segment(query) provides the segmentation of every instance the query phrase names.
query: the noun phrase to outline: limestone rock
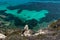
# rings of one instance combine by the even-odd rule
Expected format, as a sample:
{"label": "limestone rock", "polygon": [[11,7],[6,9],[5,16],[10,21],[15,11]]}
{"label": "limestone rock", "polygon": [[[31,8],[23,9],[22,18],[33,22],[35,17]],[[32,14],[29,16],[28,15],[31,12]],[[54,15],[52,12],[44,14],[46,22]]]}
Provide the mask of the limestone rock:
{"label": "limestone rock", "polygon": [[32,31],[28,28],[28,25],[25,25],[24,29],[22,33],[24,36],[31,36],[32,35]]}
{"label": "limestone rock", "polygon": [[5,35],[0,33],[0,39],[4,40],[6,37]]}

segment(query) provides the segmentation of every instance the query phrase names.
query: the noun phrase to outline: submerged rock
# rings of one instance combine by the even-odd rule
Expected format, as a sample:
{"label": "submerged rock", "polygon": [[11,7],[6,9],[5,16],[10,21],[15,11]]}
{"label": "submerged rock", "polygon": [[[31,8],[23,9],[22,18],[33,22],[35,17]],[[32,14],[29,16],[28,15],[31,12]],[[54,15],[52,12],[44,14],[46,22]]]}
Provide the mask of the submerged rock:
{"label": "submerged rock", "polygon": [[6,21],[10,21],[15,19],[15,16],[9,13],[8,15],[6,12],[6,18],[5,19]]}
{"label": "submerged rock", "polygon": [[24,26],[25,24],[22,20],[16,17],[14,20],[15,27],[16,26]]}
{"label": "submerged rock", "polygon": [[0,13],[6,13],[4,12],[8,10],[0,10]]}
{"label": "submerged rock", "polygon": [[33,19],[26,21],[26,25],[27,23],[29,27],[31,29],[33,29],[33,27],[35,27],[38,23],[38,21],[34,19]]}
{"label": "submerged rock", "polygon": [[16,12],[19,14],[24,10],[20,9]]}

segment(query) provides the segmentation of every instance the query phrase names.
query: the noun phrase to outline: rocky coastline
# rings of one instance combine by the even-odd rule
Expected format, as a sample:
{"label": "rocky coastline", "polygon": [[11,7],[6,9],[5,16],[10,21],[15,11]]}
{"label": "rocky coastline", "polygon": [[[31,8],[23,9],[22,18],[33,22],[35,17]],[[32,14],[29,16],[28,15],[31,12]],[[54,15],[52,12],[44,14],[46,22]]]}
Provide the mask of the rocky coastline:
{"label": "rocky coastline", "polygon": [[[14,15],[5,13],[6,10],[1,10],[0,13],[0,36],[1,34],[0,39],[3,40],[60,40],[60,19],[57,20],[48,25],[48,27],[43,29],[40,29],[36,31],[30,29],[28,24],[23,23],[23,22],[16,17]],[[24,26],[24,28],[22,29],[19,28],[19,26]],[[32,24],[29,24],[32,25],[33,24],[34,26],[33,22]],[[17,18],[17,19],[16,20],[16,18]]]}

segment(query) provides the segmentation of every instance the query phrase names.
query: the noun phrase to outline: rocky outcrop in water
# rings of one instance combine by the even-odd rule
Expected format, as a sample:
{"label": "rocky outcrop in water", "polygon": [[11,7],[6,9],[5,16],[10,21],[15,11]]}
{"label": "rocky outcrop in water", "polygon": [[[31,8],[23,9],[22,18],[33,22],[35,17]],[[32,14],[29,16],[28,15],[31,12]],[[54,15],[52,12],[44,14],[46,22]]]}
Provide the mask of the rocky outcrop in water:
{"label": "rocky outcrop in water", "polygon": [[[56,25],[60,24],[59,22],[60,22],[60,20],[54,22],[51,25],[49,25],[49,27],[45,29],[41,29],[38,32],[36,32],[33,34],[30,33],[29,29],[28,29],[28,25],[25,26],[23,31],[21,31],[21,33],[19,32],[17,33],[17,31],[15,33],[11,34],[9,37],[6,38],[6,40],[17,40],[17,39],[20,40],[21,39],[21,40],[60,40],[60,36],[59,35],[60,34],[60,30],[59,29],[57,30],[55,28],[58,28],[59,26],[58,27],[54,27]],[[29,35],[29,34],[31,34]],[[22,33],[22,34],[21,34]],[[19,37],[20,37],[20,38]],[[12,39],[11,39],[12,38]]]}
{"label": "rocky outcrop in water", "polygon": [[32,36],[33,32],[33,31],[28,28],[28,25],[25,25],[24,29],[22,33],[22,36]]}

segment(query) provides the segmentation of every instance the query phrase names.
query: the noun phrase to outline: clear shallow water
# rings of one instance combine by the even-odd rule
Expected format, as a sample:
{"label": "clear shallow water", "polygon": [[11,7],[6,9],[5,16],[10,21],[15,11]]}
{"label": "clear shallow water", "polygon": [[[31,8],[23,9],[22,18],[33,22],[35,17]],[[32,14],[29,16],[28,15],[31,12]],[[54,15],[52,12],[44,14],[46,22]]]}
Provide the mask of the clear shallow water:
{"label": "clear shallow water", "polygon": [[21,20],[25,21],[26,20],[35,19],[39,21],[40,18],[45,17],[45,13],[46,14],[49,12],[46,10],[42,10],[38,12],[34,11],[30,11],[24,10],[20,13],[22,14],[19,14],[19,17],[24,18]]}
{"label": "clear shallow water", "polygon": [[[36,27],[33,27],[34,30],[37,30],[41,28],[44,28],[47,27],[50,21],[56,20],[55,20],[60,18],[59,14],[60,15],[59,12],[58,13],[57,15],[55,11],[53,11],[53,13],[52,12],[50,13],[51,10],[49,11],[49,10],[41,9],[42,10],[36,11],[36,10],[33,10],[31,11],[27,9],[26,10],[24,9],[22,10],[22,12],[19,13],[17,13],[18,9],[15,9],[15,10],[9,10],[9,9],[7,9],[8,6],[11,6],[13,2],[13,1],[10,0],[9,3],[6,3],[6,4],[4,2],[2,2],[3,3],[3,5],[2,4],[0,5],[0,10],[7,10],[6,13],[9,13],[12,14],[22,20],[24,23],[25,21],[34,19],[38,21],[38,25]],[[17,1],[17,2],[15,2],[16,0],[15,0],[13,5],[15,5],[15,4],[18,5],[18,4],[22,4],[23,5],[24,3],[30,2],[30,0],[27,1],[21,1],[21,2],[19,2]],[[53,8],[52,6],[51,8]],[[57,10],[58,12],[59,10]],[[45,3],[42,3],[45,4]],[[5,0],[6,1],[6,0]],[[33,0],[34,1],[34,0]],[[7,1],[8,2],[8,1]],[[18,2],[18,3],[17,2]],[[22,2],[23,2],[23,3]],[[17,3],[17,4],[16,3]],[[28,5],[29,5],[29,4]],[[40,4],[41,5],[41,4]],[[30,6],[29,6],[30,7]],[[50,7],[50,6],[49,6]],[[34,8],[34,7],[33,8]],[[48,7],[47,7],[48,8]],[[58,9],[58,8],[57,8]],[[53,10],[53,9],[52,10]],[[56,10],[56,9],[55,9]],[[55,12],[55,13],[54,12]],[[54,15],[54,16],[53,16]],[[39,24],[40,23],[40,24]]]}

